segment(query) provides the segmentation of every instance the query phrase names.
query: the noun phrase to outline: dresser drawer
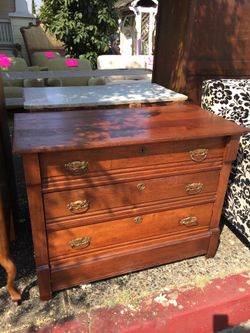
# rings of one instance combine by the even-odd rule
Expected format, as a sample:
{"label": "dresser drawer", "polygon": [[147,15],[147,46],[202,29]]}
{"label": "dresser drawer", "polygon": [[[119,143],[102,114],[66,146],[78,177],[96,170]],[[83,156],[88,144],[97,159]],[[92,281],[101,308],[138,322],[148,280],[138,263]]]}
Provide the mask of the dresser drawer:
{"label": "dresser drawer", "polygon": [[140,240],[152,239],[159,236],[165,236],[172,233],[179,232],[191,232],[200,228],[208,230],[212,212],[213,204],[208,204],[204,205],[200,205],[179,209],[138,216],[107,222],[52,232],[48,232],[49,255],[52,259],[57,257],[71,255],[83,254],[99,250],[103,248],[115,246],[121,244],[134,242]]}
{"label": "dresser drawer", "polygon": [[126,147],[120,147],[100,149],[81,150],[68,152],[61,152],[40,154],[40,162],[42,178],[51,180],[56,177],[72,178],[85,178],[94,174],[104,174],[108,171],[113,170],[132,168],[142,168],[146,166],[161,164],[172,163],[176,164],[181,162],[188,163],[192,166],[194,164],[215,160],[222,160],[225,141],[223,138],[205,140],[180,142],[146,144],[144,145],[134,145]]}
{"label": "dresser drawer", "polygon": [[112,209],[120,207],[121,209],[126,206],[130,206],[134,208],[146,203],[164,200],[184,200],[193,196],[197,197],[200,193],[204,194],[206,193],[214,195],[216,191],[219,175],[219,171],[204,172],[161,178],[149,179],[133,182],[121,183],[110,185],[92,187],[81,189],[49,193],[44,195],[44,199],[45,215],[48,220],[64,217],[80,216],[88,218],[88,216],[99,211],[104,211],[112,216]]}
{"label": "dresser drawer", "polygon": [[174,163],[174,164],[183,162],[191,165],[199,163],[206,162],[213,160],[222,160],[225,143],[224,138],[219,138],[215,139],[207,139],[196,141],[193,140],[180,142],[162,143],[158,143],[115,148],[113,152],[112,163],[112,169],[138,167],[142,167],[152,165]]}

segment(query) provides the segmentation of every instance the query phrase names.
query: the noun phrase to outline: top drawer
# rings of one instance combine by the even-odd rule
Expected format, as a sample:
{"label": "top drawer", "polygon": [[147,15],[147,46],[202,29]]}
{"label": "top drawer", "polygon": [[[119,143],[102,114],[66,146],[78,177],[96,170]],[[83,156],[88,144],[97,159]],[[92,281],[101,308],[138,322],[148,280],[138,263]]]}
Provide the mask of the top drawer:
{"label": "top drawer", "polygon": [[44,179],[52,180],[55,177],[63,177],[68,179],[75,178],[83,178],[95,175],[103,175],[112,170],[117,170],[121,169],[126,170],[130,168],[143,168],[156,165],[176,163],[189,163],[189,165],[200,163],[205,163],[214,160],[222,160],[225,143],[224,137],[214,139],[206,139],[198,141],[190,140],[191,141],[144,144],[128,146],[129,147],[120,147],[99,149],[79,150],[77,151],[45,153],[40,155],[40,162],[42,177]]}

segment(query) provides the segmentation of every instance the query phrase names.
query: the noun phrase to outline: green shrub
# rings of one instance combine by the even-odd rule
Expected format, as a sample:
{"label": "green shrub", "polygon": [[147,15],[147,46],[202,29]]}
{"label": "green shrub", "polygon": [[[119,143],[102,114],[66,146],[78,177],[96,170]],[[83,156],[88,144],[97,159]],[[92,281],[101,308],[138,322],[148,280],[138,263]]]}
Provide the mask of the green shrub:
{"label": "green shrub", "polygon": [[65,43],[67,53],[75,57],[82,55],[91,61],[94,66],[98,55],[108,53],[109,45],[109,36],[117,31],[118,21],[116,14],[113,8],[115,0],[44,0],[43,4],[40,10],[39,19],[52,34]]}

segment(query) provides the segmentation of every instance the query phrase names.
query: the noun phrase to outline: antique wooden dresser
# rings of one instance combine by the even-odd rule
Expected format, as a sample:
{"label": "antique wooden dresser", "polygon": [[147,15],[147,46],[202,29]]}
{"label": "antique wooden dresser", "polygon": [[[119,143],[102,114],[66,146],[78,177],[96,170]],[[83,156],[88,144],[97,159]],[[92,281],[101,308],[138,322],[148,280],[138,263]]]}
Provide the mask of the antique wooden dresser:
{"label": "antique wooden dresser", "polygon": [[26,179],[40,296],[44,300],[51,298],[52,292],[85,282],[97,280],[198,255],[214,256],[218,245],[219,231],[218,227],[232,161],[236,156],[239,136],[247,130],[212,114],[194,105],[174,103],[167,106],[136,109],[121,109],[25,114],[16,114],[14,129],[14,152],[22,155]]}

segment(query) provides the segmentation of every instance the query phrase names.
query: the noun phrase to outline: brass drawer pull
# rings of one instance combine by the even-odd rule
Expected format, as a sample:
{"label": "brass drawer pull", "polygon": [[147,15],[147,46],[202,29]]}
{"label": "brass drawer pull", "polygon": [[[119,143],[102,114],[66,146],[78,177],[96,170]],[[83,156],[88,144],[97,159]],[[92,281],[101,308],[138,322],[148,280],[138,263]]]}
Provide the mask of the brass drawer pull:
{"label": "brass drawer pull", "polygon": [[143,217],[138,216],[134,218],[134,223],[137,224],[138,224],[142,223],[143,219]]}
{"label": "brass drawer pull", "polygon": [[71,162],[64,164],[64,167],[73,174],[85,173],[87,171],[88,167],[88,161],[74,161],[72,162]]}
{"label": "brass drawer pull", "polygon": [[80,238],[72,239],[69,243],[70,247],[73,249],[80,249],[85,248],[90,245],[91,239],[90,237],[84,237]]}
{"label": "brass drawer pull", "polygon": [[189,152],[192,160],[196,162],[200,162],[206,159],[207,157],[208,149],[196,149],[194,150]]}
{"label": "brass drawer pull", "polygon": [[189,216],[191,217],[187,217],[183,219],[179,222],[179,224],[189,227],[189,226],[193,226],[198,225],[198,221],[197,217],[193,216]]}
{"label": "brass drawer pull", "polygon": [[192,183],[185,186],[187,187],[185,189],[187,193],[191,195],[200,193],[201,192],[203,188],[203,184],[201,183]]}
{"label": "brass drawer pull", "polygon": [[80,214],[85,212],[89,209],[90,205],[90,202],[87,200],[77,200],[79,201],[72,202],[68,204],[67,203],[67,207],[70,211],[71,212],[75,214]]}
{"label": "brass drawer pull", "polygon": [[146,187],[143,183],[141,183],[137,185],[137,189],[140,191],[143,191]]}

